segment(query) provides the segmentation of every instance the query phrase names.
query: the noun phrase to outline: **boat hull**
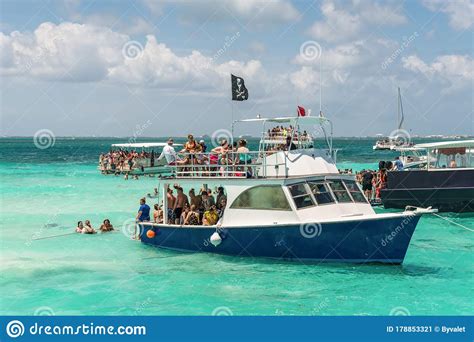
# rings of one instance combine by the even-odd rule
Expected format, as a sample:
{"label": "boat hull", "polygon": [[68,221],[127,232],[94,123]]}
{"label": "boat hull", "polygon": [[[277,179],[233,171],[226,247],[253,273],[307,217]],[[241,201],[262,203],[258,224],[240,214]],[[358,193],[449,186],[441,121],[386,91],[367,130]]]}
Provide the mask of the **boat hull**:
{"label": "boat hull", "polygon": [[431,206],[441,212],[474,212],[474,170],[448,170],[441,170],[432,171],[422,170],[414,170],[399,172],[388,172],[387,187],[381,191],[381,198],[385,208],[404,208],[408,206],[427,207]]}
{"label": "boat hull", "polygon": [[[196,252],[206,252],[237,256],[261,257],[302,261],[338,262],[399,264],[403,262],[411,238],[420,217],[416,215],[399,216],[394,217],[366,220],[360,220],[323,223],[307,223],[303,225],[284,225],[272,226],[219,228],[219,234],[223,241],[217,246],[210,243],[210,236],[217,231],[215,227],[163,225],[155,225],[145,224],[141,225],[141,239],[143,243],[163,248],[181,251]],[[147,232],[152,229],[155,233],[153,238],[149,238]]]}

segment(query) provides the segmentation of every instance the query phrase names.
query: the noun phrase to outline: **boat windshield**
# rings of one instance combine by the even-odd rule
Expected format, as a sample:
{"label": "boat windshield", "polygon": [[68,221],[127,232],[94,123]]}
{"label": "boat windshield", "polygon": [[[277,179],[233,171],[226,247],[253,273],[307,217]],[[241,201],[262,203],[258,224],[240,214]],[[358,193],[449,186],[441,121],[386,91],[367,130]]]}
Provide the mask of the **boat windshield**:
{"label": "boat windshield", "polygon": [[235,199],[230,208],[235,209],[271,210],[288,211],[291,209],[281,185],[260,185],[248,189],[243,192]]}
{"label": "boat windshield", "polygon": [[368,203],[358,184],[353,180],[331,179],[333,180],[321,181],[311,181],[294,184],[288,186],[291,195],[294,203],[297,209],[302,209],[317,206],[335,203]]}

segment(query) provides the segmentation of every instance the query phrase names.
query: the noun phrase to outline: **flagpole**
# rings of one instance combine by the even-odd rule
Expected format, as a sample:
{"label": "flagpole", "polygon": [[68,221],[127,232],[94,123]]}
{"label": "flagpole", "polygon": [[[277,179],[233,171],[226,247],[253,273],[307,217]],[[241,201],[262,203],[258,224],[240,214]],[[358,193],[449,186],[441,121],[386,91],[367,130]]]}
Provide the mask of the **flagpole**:
{"label": "flagpole", "polygon": [[231,108],[232,106],[231,113],[231,124],[232,130],[231,145],[233,144],[234,134],[234,101],[231,100]]}

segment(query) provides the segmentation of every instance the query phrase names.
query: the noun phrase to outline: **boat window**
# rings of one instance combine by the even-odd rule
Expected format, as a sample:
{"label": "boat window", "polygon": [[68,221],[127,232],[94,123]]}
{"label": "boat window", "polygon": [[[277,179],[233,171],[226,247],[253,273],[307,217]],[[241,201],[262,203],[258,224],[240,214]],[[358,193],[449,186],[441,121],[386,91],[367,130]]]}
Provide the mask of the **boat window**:
{"label": "boat window", "polygon": [[338,202],[342,203],[347,202],[352,202],[352,200],[349,194],[341,180],[331,180],[329,183],[332,190]]}
{"label": "boat window", "polygon": [[344,182],[351,195],[355,202],[358,202],[367,203],[367,201],[359,186],[355,181],[351,180],[344,180]]}
{"label": "boat window", "polygon": [[243,192],[235,199],[230,208],[235,209],[246,209],[269,210],[273,210],[290,211],[291,209],[285,194],[281,186],[279,185],[262,185],[260,186],[256,186],[248,189]]}
{"label": "boat window", "polygon": [[296,208],[299,209],[311,207],[315,205],[314,201],[306,187],[305,183],[298,183],[300,184],[289,185],[288,188],[295,203]]}
{"label": "boat window", "polygon": [[316,200],[317,204],[321,205],[322,204],[326,204],[335,202],[325,183],[311,183],[313,182],[309,183],[310,188]]}
{"label": "boat window", "polygon": [[313,199],[309,193],[305,184],[306,183],[298,183],[300,184],[296,184],[288,186],[288,188],[292,196],[294,202],[297,209],[306,208],[312,206],[316,205],[315,204]]}

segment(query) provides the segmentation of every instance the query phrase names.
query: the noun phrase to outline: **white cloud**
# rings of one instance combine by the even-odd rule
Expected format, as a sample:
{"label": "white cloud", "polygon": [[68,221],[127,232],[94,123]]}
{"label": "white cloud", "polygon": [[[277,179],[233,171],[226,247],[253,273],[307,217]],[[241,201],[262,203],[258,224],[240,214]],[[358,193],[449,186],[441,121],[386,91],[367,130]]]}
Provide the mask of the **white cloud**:
{"label": "white cloud", "polygon": [[449,85],[448,90],[461,88],[466,85],[471,85],[474,80],[474,60],[472,57],[465,55],[447,55],[439,56],[430,64],[426,63],[416,55],[412,55],[408,57],[402,58],[403,66],[410,71],[421,74],[430,79],[439,79],[443,81],[448,81]]}
{"label": "white cloud", "polygon": [[406,20],[399,7],[387,5],[381,5],[377,3],[366,1],[361,2],[355,1],[350,4],[346,1],[341,4],[335,1],[327,0],[321,6],[321,11],[325,20],[315,22],[308,30],[308,33],[314,38],[330,42],[342,42],[360,36],[362,32],[368,31],[371,25],[382,26],[404,24]]}
{"label": "white cloud", "polygon": [[46,79],[70,79],[76,81],[94,81],[102,79],[108,74],[108,68],[121,63],[123,57],[118,52],[123,44],[127,40],[127,36],[114,32],[109,29],[95,26],[66,23],[56,25],[48,22],[41,24],[33,33],[13,31],[10,35],[1,34],[0,49],[8,56],[5,62],[2,57],[1,73],[5,75],[21,74]]}
{"label": "white cloud", "polygon": [[50,80],[60,80],[76,82],[88,82],[104,80],[142,86],[158,86],[168,88],[180,88],[192,81],[191,88],[199,89],[220,88],[231,72],[240,74],[244,77],[254,77],[257,81],[262,73],[262,64],[256,60],[244,62],[230,60],[219,64],[210,56],[206,56],[197,50],[188,55],[179,56],[163,43],[159,43],[153,35],[147,35],[145,45],[137,43],[138,55],[134,58],[127,57],[123,47],[130,41],[130,37],[103,27],[85,24],[63,23],[57,25],[50,23],[43,23],[32,33],[15,31],[8,35],[0,33],[0,48],[2,52],[0,70],[1,75],[33,77]]}
{"label": "white cloud", "polygon": [[474,21],[474,2],[471,0],[457,0],[453,1],[437,0],[424,0],[423,3],[426,7],[432,11],[440,11],[447,14],[449,18],[450,26],[457,30],[464,30],[469,28],[473,25]]}

